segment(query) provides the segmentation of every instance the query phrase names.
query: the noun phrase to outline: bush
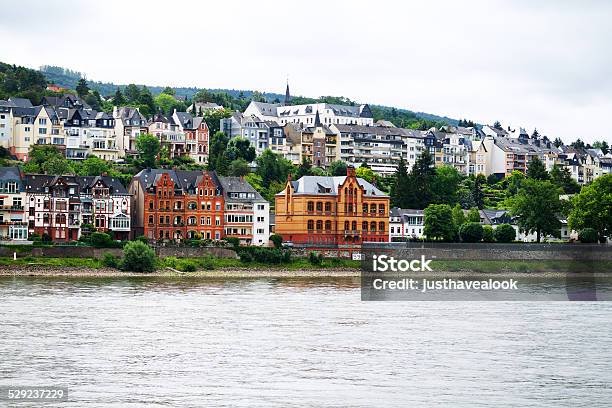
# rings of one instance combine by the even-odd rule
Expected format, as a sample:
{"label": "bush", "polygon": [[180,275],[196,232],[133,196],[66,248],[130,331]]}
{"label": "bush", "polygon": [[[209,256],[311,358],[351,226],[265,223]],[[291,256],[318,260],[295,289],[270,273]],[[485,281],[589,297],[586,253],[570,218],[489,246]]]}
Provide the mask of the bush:
{"label": "bush", "polygon": [[581,230],[580,231],[578,237],[579,241],[583,243],[597,243],[599,240],[598,234],[596,230],[592,228],[585,228]]}
{"label": "bush", "polygon": [[309,261],[311,265],[318,266],[320,266],[322,263],[323,258],[322,254],[318,254],[314,252],[310,252],[308,258]]}
{"label": "bush", "polygon": [[131,241],[126,244],[124,248],[124,256],[122,265],[125,270],[137,272],[151,272],[155,270],[156,256],[154,251],[147,245],[139,241]]}
{"label": "bush", "polygon": [[240,239],[235,237],[227,237],[223,239],[235,248],[238,248],[240,245]]}
{"label": "bush", "polygon": [[163,262],[164,266],[176,269],[179,262],[178,258],[171,256],[169,257],[167,257],[163,258]]}
{"label": "bush", "polygon": [[46,233],[43,233],[41,237],[41,241],[44,243],[51,243],[52,241],[52,239],[50,235]]}
{"label": "bush", "polygon": [[513,242],[516,238],[516,231],[511,225],[507,224],[503,224],[496,227],[494,231],[494,236],[497,242],[506,243]]}
{"label": "bush", "polygon": [[143,235],[141,235],[137,237],[136,236],[135,240],[143,243],[148,244],[148,238],[145,236]]}
{"label": "bush", "polygon": [[460,235],[463,242],[471,243],[480,242],[483,237],[483,228],[481,224],[474,222],[469,222],[462,225],[460,229]]}
{"label": "bush", "polygon": [[252,254],[246,251],[242,252],[241,252],[239,256],[240,257],[240,261],[244,263],[249,263],[253,261],[253,257]]}
{"label": "bush", "polygon": [[99,232],[94,232],[89,236],[89,240],[92,245],[99,248],[109,247],[112,245],[112,241],[111,237],[107,233]]}
{"label": "bush", "polygon": [[205,270],[213,270],[215,269],[215,265],[214,260],[210,257],[206,257],[200,261],[200,266]]}
{"label": "bush", "polygon": [[281,235],[276,234],[272,234],[269,239],[273,242],[275,248],[281,248],[283,240]]}
{"label": "bush", "polygon": [[483,228],[483,241],[487,243],[491,243],[495,241],[494,232],[494,231],[491,225],[484,225]]}
{"label": "bush", "polygon": [[107,267],[113,268],[117,268],[119,267],[120,261],[117,257],[110,253],[104,253],[102,261],[102,264]]}
{"label": "bush", "polygon": [[194,272],[197,270],[197,266],[193,261],[187,260],[183,260],[180,264],[179,270],[186,272]]}

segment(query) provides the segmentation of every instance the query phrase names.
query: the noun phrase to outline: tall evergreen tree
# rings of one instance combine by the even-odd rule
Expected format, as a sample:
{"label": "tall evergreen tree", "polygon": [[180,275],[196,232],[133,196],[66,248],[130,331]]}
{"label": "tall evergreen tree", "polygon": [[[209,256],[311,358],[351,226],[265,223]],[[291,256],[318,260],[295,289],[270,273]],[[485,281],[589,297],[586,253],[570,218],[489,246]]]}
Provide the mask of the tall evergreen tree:
{"label": "tall evergreen tree", "polygon": [[486,183],[486,177],[482,174],[478,174],[474,180],[472,191],[472,196],[476,205],[477,209],[482,209],[484,206],[484,196],[483,187]]}
{"label": "tall evergreen tree", "polygon": [[125,105],[126,101],[120,89],[118,87],[113,98],[113,104],[116,106],[121,106]]}
{"label": "tall evergreen tree", "polygon": [[432,202],[432,182],[435,176],[434,162],[430,153],[425,149],[420,156],[416,160],[409,177],[409,182],[410,190],[407,208],[423,209],[425,208]]}
{"label": "tall evergreen tree", "polygon": [[395,175],[395,179],[391,189],[391,205],[395,207],[408,208],[409,202],[410,196],[409,198],[410,189],[409,182],[410,182],[406,164],[403,158],[404,157],[400,157],[400,161],[398,165],[397,171]]}
{"label": "tall evergreen tree", "polygon": [[78,95],[82,98],[83,98],[88,94],[90,90],[88,86],[87,82],[84,78],[80,78],[77,84],[76,89]]}
{"label": "tall evergreen tree", "polygon": [[538,180],[548,180],[550,177],[544,165],[538,156],[534,156],[532,160],[528,164],[528,166],[526,174],[527,178]]}

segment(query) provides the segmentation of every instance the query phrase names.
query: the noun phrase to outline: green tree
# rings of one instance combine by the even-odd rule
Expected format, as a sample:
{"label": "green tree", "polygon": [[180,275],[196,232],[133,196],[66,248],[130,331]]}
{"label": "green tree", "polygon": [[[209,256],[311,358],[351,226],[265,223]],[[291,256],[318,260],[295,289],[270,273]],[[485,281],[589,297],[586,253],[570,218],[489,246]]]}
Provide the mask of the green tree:
{"label": "green tree", "polygon": [[607,141],[595,141],[592,145],[593,148],[596,149],[601,149],[601,150],[604,155],[609,153],[610,151],[610,147]]}
{"label": "green tree", "polygon": [[444,165],[435,169],[435,177],[433,178],[432,189],[432,201],[439,204],[447,204],[451,205],[457,202],[458,197],[457,195],[462,177],[458,170],[452,166]]}
{"label": "green tree", "polygon": [[527,170],[526,175],[528,179],[541,180],[548,180],[550,177],[544,165],[538,156],[534,156],[532,160],[529,162]]}
{"label": "green tree", "polygon": [[[167,86],[160,92],[171,96],[176,96],[176,93],[174,89],[168,86]],[[194,113],[195,115],[195,112]]]}
{"label": "green tree", "polygon": [[34,165],[38,170],[32,172],[39,172],[42,168],[41,166],[45,163],[53,159],[64,159],[64,157],[60,150],[56,146],[52,145],[32,145],[29,152],[28,157],[28,164]]}
{"label": "green tree", "polygon": [[473,243],[480,242],[483,237],[483,228],[481,224],[476,222],[469,222],[462,225],[461,226],[459,231],[462,242]]}
{"label": "green tree", "polygon": [[160,143],[157,137],[150,134],[140,134],[136,139],[136,148],[143,167],[154,168],[156,164],[157,157],[160,152]]}
{"label": "green tree", "polygon": [[117,88],[115,94],[113,98],[113,104],[116,106],[123,106],[126,104],[126,100],[121,91],[120,88]]}
{"label": "green tree", "polygon": [[483,174],[479,174],[475,177],[472,191],[472,195],[477,207],[481,210],[484,206],[484,196],[483,187],[486,183],[486,179]]}
{"label": "green tree", "polygon": [[371,168],[367,167],[360,167],[356,169],[356,177],[361,178],[371,183],[376,184],[378,178],[377,175]]}
{"label": "green tree", "polygon": [[558,148],[561,146],[563,146],[563,141],[558,137],[553,141],[553,145]]}
{"label": "green tree", "polygon": [[465,215],[461,206],[458,202],[452,210],[452,213],[454,225],[459,226],[463,225],[466,221]]}
{"label": "green tree", "polygon": [[269,239],[270,239],[271,242],[273,242],[275,248],[281,248],[282,246],[283,239],[281,235],[276,234],[272,234]]}
{"label": "green tree", "polygon": [[530,233],[535,232],[538,243],[543,235],[550,235],[556,237],[560,236],[561,223],[558,218],[563,210],[563,206],[559,198],[560,189],[549,181],[545,181],[527,178],[523,183],[518,193],[511,201],[511,214],[518,218],[518,225],[521,230]]}
{"label": "green tree", "polygon": [[286,180],[287,174],[284,172],[278,155],[274,153],[269,149],[267,149],[256,159],[257,167],[257,174],[262,178],[262,187],[269,188],[272,182]]}
{"label": "green tree", "polygon": [[99,158],[95,156],[89,156],[88,158],[79,164],[76,170],[78,175],[87,176],[94,176],[101,175],[105,173],[109,173],[111,171],[112,167],[108,162]]}
{"label": "green tree", "polygon": [[408,204],[408,208],[422,209],[427,207],[432,200],[432,182],[435,176],[434,162],[430,153],[425,149],[420,156],[416,160],[409,177],[409,182],[410,190],[409,194],[410,200]]}
{"label": "green tree", "polygon": [[516,237],[516,232],[515,228],[508,224],[502,224],[497,226],[494,230],[494,234],[496,242],[504,243],[508,243],[514,241]]}
{"label": "green tree", "polygon": [[209,109],[204,112],[203,116],[206,123],[208,125],[210,134],[214,134],[216,132],[220,130],[220,120],[231,117],[232,113],[232,110],[226,108],[222,109]]}
{"label": "green tree", "polygon": [[552,182],[563,190],[567,194],[575,194],[580,192],[580,186],[571,176],[571,174],[568,168],[555,164],[551,170],[550,174],[550,178]]}
{"label": "green tree", "polygon": [[249,140],[243,137],[235,137],[228,141],[226,152],[230,161],[238,159],[243,159],[247,162],[250,163],[254,161],[256,157],[256,150],[251,144]]}
{"label": "green tree", "polygon": [[152,272],[155,270],[156,260],[155,252],[145,243],[138,241],[130,241],[123,247],[124,255],[122,262],[122,269],[135,272]]}
{"label": "green tree", "polygon": [[44,173],[54,175],[61,175],[74,174],[74,170],[70,161],[66,159],[60,158],[53,158],[41,164],[41,168]]}
{"label": "green tree", "polygon": [[77,84],[76,89],[77,94],[82,98],[83,98],[87,95],[88,95],[90,90],[86,80],[84,78],[80,78]]}
{"label": "green tree", "polygon": [[332,176],[346,176],[347,172],[347,166],[345,162],[340,160],[336,161],[333,161],[328,167],[329,174]]}
{"label": "green tree", "polygon": [[308,176],[312,175],[312,165],[310,161],[307,157],[304,156],[302,160],[302,161],[298,167],[296,177],[298,179],[304,176]]}
{"label": "green tree", "polygon": [[242,158],[237,159],[232,161],[229,166],[228,175],[238,177],[249,175],[250,171],[249,163]]}
{"label": "green tree", "polygon": [[210,146],[208,162],[208,169],[212,171],[216,170],[217,166],[220,162],[222,156],[225,156],[225,152],[227,148],[228,143],[228,139],[226,135],[222,132],[217,132],[212,135],[210,142]]}
{"label": "green tree", "polygon": [[578,231],[587,228],[592,228],[596,230],[601,240],[612,235],[612,174],[608,174],[597,178],[589,185],[583,187],[579,194],[573,197],[571,210],[568,219],[568,225],[570,229]]}
{"label": "green tree", "polygon": [[431,204],[424,210],[424,233],[428,239],[436,240],[441,239],[447,241],[452,241],[456,235],[456,227],[453,221],[452,211],[449,205],[445,204]]}
{"label": "green tree", "polygon": [[392,206],[402,208],[408,208],[410,201],[410,196],[409,176],[405,162],[401,156],[391,189],[390,197]]}
{"label": "green tree", "polygon": [[155,97],[155,105],[165,114],[169,115],[173,113],[173,110],[178,106],[178,102],[173,96],[163,93],[161,93]]}
{"label": "green tree", "polygon": [[482,238],[483,242],[487,243],[491,243],[495,241],[494,232],[493,227],[490,225],[484,225],[483,228],[483,233]]}
{"label": "green tree", "polygon": [[[138,102],[141,108],[141,113],[146,116],[152,115],[157,111],[155,101],[152,94],[149,89],[144,85],[140,92]],[[144,106],[147,109],[143,109]]]}
{"label": "green tree", "polygon": [[471,208],[469,211],[467,216],[466,219],[467,222],[480,222],[480,214],[477,208]]}
{"label": "green tree", "polygon": [[138,103],[140,99],[140,95],[141,91],[139,87],[134,84],[129,84],[124,90],[124,94],[126,98],[128,103],[134,104]]}

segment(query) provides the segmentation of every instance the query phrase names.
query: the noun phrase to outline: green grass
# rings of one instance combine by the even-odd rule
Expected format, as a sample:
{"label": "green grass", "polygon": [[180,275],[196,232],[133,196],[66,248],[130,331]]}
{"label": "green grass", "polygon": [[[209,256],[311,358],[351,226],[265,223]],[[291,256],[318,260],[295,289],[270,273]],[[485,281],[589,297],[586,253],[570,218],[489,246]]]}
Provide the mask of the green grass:
{"label": "green grass", "polygon": [[91,268],[95,269],[103,267],[102,263],[100,260],[92,258],[65,258],[43,257],[37,257],[28,256],[21,258],[17,258],[17,260],[13,260],[12,258],[0,257],[0,265],[34,265],[41,266],[64,267],[74,267]]}
{"label": "green grass", "polygon": [[194,263],[198,270],[227,269],[232,268],[247,268],[259,270],[272,269],[286,269],[290,270],[313,269],[343,268],[360,269],[360,261],[356,261],[344,259],[324,259],[320,266],[314,266],[305,258],[293,258],[290,263],[276,264],[267,264],[255,262],[243,263],[239,259],[207,257],[197,258],[182,258],[168,257],[159,260],[158,264],[160,268],[168,267],[183,271],[188,263]]}

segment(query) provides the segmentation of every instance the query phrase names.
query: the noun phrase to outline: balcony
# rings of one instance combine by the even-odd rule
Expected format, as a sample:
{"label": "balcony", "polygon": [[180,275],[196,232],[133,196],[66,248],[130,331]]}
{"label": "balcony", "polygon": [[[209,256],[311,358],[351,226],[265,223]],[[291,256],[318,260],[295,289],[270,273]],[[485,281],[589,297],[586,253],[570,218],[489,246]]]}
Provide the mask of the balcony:
{"label": "balcony", "polygon": [[24,211],[24,206],[18,206],[12,205],[10,206],[6,205],[4,206],[0,206],[0,210],[11,211],[16,212],[20,212]]}

